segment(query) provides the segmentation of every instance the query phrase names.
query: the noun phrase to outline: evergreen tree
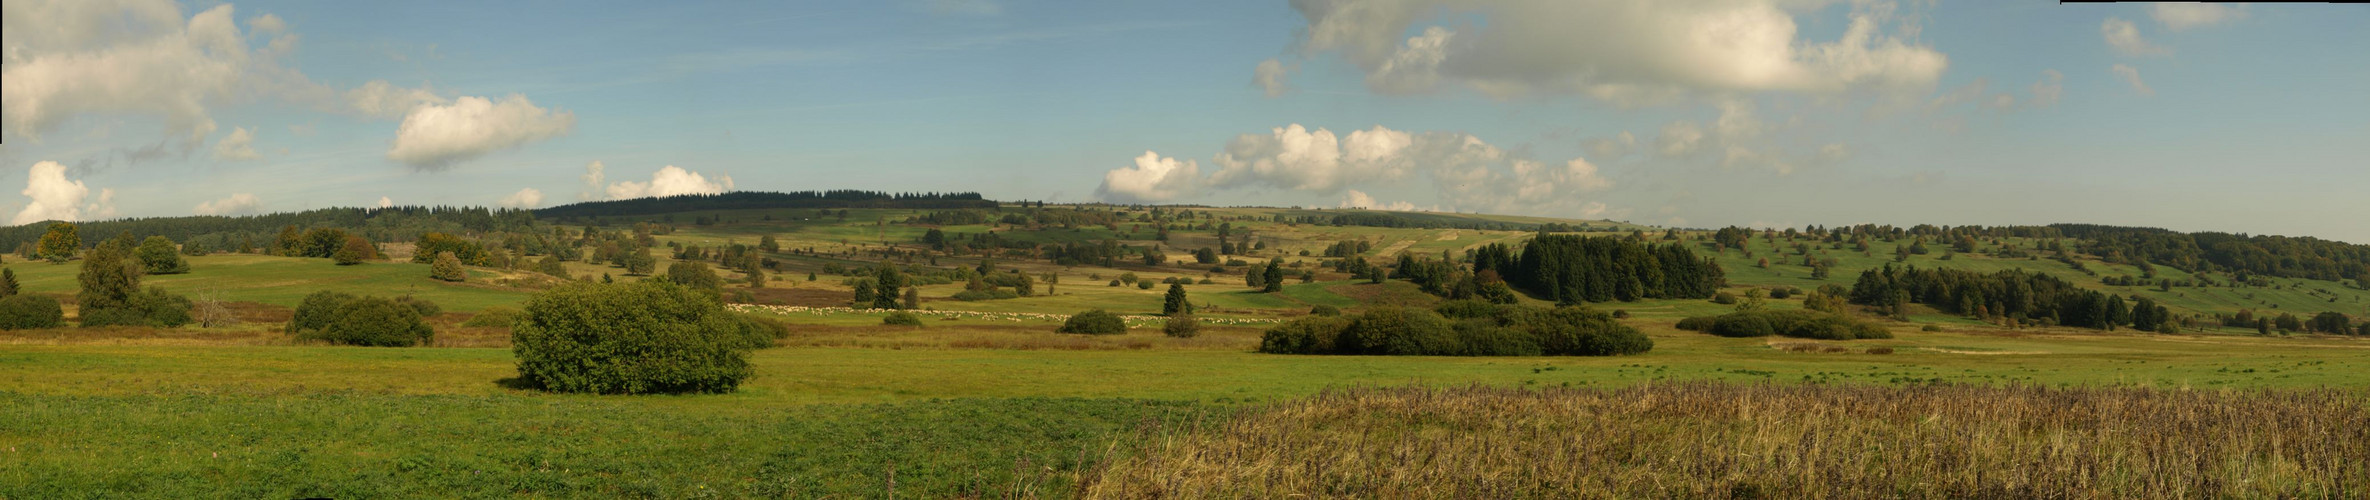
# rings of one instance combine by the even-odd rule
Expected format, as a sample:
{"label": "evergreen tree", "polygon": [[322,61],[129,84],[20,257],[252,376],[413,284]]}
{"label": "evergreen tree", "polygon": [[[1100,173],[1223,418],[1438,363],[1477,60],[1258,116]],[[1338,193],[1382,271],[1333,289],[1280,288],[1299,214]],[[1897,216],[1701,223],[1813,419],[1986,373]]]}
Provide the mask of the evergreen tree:
{"label": "evergreen tree", "polygon": [[21,291],[20,286],[13,269],[0,269],[0,298],[17,295]]}
{"label": "evergreen tree", "polygon": [[1172,283],[1164,296],[1162,315],[1167,316],[1175,316],[1181,314],[1190,314],[1191,307],[1187,297],[1187,293],[1182,284]]}
{"label": "evergreen tree", "polygon": [[1269,293],[1280,292],[1283,285],[1284,275],[1281,266],[1281,259],[1271,259],[1268,263],[1263,273],[1263,286],[1262,291]]}
{"label": "evergreen tree", "polygon": [[876,288],[872,307],[876,309],[898,309],[900,305],[898,300],[901,296],[901,289],[904,285],[904,278],[895,265],[884,261],[876,272],[875,283]]}
{"label": "evergreen tree", "polygon": [[919,301],[918,288],[914,287],[906,287],[903,296],[903,309],[920,309]]}

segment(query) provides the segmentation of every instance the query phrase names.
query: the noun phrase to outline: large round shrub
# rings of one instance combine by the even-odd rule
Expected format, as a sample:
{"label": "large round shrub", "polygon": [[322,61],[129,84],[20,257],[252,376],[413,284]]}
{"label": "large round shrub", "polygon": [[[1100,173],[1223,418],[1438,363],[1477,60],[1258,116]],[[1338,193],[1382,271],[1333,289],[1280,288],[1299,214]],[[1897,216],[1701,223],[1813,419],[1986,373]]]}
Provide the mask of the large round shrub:
{"label": "large round shrub", "polygon": [[63,315],[62,307],[58,300],[48,297],[23,294],[0,298],[0,330],[8,330],[48,328],[61,326]]}
{"label": "large round shrub", "polygon": [[1447,319],[1428,310],[1390,307],[1371,310],[1359,316],[1339,340],[1342,349],[1353,353],[1385,355],[1451,355],[1461,353],[1464,349]]}
{"label": "large round shrub", "polygon": [[1123,334],[1126,330],[1126,326],[1123,320],[1116,315],[1100,309],[1096,309],[1076,314],[1071,317],[1058,329],[1059,333],[1106,335]]}
{"label": "large round shrub", "polygon": [[1201,323],[1198,319],[1190,315],[1180,315],[1169,316],[1163,326],[1163,333],[1167,336],[1177,338],[1191,338],[1198,335]]}
{"label": "large round shrub", "polygon": [[726,312],[713,295],[654,279],[629,284],[571,283],[545,291],[529,299],[512,333],[521,383],[551,391],[612,394],[730,392],[751,372],[746,358],[752,326],[747,319]]}
{"label": "large round shrub", "polygon": [[360,297],[347,293],[323,290],[307,295],[296,308],[286,328],[287,333],[301,334],[323,330],[334,320],[342,306]]}
{"label": "large round shrub", "polygon": [[1589,308],[1576,307],[1537,308],[1533,307],[1509,307],[1505,317],[1510,326],[1530,332],[1537,338],[1544,354],[1597,356],[1641,354],[1652,350],[1653,341],[1634,328],[1622,324],[1614,319],[1612,314]]}
{"label": "large round shrub", "polygon": [[1458,354],[1474,356],[1536,356],[1543,353],[1538,338],[1529,332],[1498,325],[1496,320],[1484,317],[1461,320],[1455,323],[1453,328],[1465,351],[1457,353],[1429,353],[1434,354]]}
{"label": "large round shrub", "polygon": [[894,311],[883,317],[883,325],[920,327],[925,325],[919,316],[913,313],[904,311]]}
{"label": "large round shrub", "polygon": [[434,330],[423,322],[414,308],[390,299],[375,297],[361,297],[346,303],[337,309],[328,325],[318,332],[318,338],[340,344],[379,347],[406,347],[425,344],[432,340]]}

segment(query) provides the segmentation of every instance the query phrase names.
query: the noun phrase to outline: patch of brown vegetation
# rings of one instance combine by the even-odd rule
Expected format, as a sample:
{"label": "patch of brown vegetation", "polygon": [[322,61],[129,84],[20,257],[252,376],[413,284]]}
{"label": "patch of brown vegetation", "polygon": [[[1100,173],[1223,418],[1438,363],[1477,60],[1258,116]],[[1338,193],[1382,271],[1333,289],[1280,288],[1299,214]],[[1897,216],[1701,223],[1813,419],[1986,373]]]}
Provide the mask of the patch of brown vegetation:
{"label": "patch of brown vegetation", "polygon": [[1329,286],[1325,289],[1369,307],[1404,307],[1431,308],[1443,300],[1439,297],[1424,293],[1411,284],[1399,281],[1389,281],[1379,284],[1361,282]]}
{"label": "patch of brown vegetation", "polygon": [[1660,383],[1616,389],[1414,388],[1337,390],[1245,411],[1227,419],[1179,428],[1145,430],[1135,441],[1149,444],[1142,453],[1115,458],[1081,483],[1081,496],[1101,498],[1366,498],[2363,498],[2370,486],[2370,397],[2358,389],[2199,391],[2140,388],[2055,388],[2032,386],[1873,386]]}

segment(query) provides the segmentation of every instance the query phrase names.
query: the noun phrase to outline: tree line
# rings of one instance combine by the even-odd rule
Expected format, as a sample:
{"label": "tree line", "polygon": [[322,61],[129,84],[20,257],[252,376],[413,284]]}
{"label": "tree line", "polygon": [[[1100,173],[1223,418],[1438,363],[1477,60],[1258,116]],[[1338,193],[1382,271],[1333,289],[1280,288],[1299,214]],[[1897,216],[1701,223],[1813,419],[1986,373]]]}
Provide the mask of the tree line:
{"label": "tree line", "polygon": [[575,203],[536,210],[536,215],[550,218],[630,216],[699,211],[795,208],[883,208],[928,209],[993,208],[1000,205],[975,192],[941,193],[894,193],[858,190],[783,192],[738,191],[718,194],[698,194]]}

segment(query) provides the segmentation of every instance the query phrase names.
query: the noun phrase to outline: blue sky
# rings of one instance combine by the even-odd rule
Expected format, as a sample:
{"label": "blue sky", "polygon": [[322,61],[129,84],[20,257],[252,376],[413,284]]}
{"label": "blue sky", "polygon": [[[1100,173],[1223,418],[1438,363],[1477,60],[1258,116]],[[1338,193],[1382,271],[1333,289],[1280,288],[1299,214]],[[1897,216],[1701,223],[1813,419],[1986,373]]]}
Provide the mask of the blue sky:
{"label": "blue sky", "polygon": [[997,199],[1367,207],[1535,214],[1695,227],[1873,223],[2000,224],[2084,222],[2370,240],[2370,46],[2370,7],[2347,5],[2150,6],[2034,2],[1402,0],[1357,1],[1027,2],[1012,0],[714,3],[469,2],[196,2],[95,0],[6,2],[5,96],[0,105],[0,209],[13,221],[280,211],[382,203],[543,207],[591,199],[725,190],[979,191]]}

